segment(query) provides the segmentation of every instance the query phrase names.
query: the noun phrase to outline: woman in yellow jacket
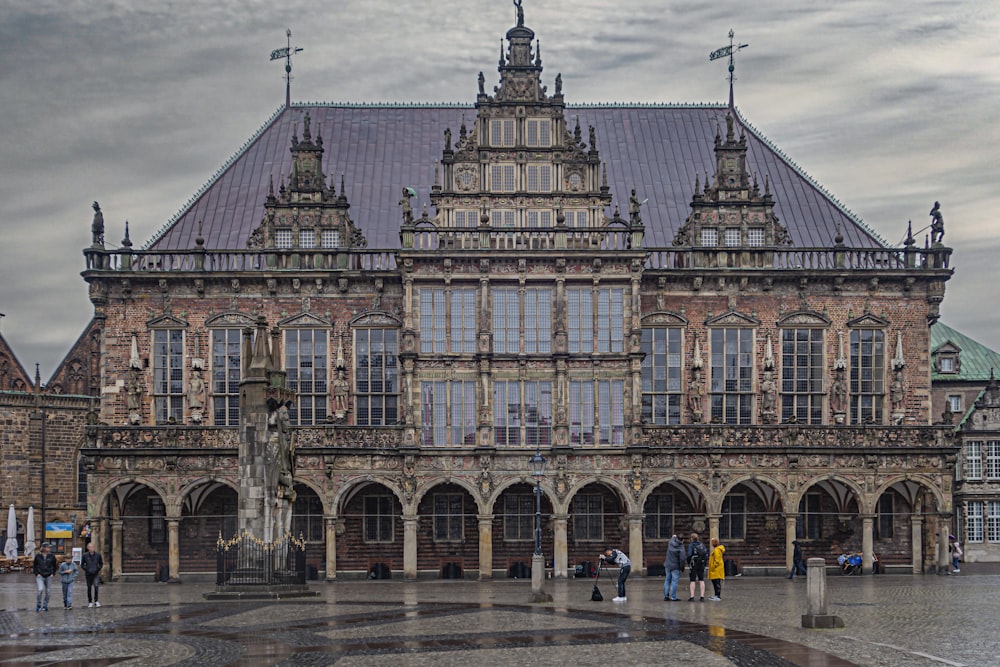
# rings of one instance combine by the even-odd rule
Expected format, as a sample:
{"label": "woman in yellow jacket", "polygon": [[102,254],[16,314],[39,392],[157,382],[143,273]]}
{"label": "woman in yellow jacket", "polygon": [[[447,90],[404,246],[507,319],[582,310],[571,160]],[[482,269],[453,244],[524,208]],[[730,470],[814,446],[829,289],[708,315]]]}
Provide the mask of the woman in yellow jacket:
{"label": "woman in yellow jacket", "polygon": [[725,578],[724,558],[725,547],[719,543],[718,539],[712,537],[711,542],[712,550],[708,562],[708,576],[714,588],[714,595],[708,599],[711,601],[721,601],[722,582]]}

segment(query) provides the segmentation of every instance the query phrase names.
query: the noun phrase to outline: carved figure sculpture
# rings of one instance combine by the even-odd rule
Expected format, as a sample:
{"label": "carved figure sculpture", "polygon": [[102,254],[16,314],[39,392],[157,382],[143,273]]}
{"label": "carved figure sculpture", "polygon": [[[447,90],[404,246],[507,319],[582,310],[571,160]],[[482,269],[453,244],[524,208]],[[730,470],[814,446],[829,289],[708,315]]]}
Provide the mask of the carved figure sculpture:
{"label": "carved figure sculpture", "polygon": [[830,408],[835,413],[844,413],[846,409],[846,385],[843,376],[843,371],[838,369],[834,382],[832,384],[830,392]]}
{"label": "carved figure sculpture", "polygon": [[478,88],[480,96],[485,94],[485,78],[483,72],[479,72],[478,79]]}
{"label": "carved figure sculpture", "polygon": [[761,407],[762,414],[765,423],[774,423],[774,418],[776,414],[776,384],[773,379],[773,373],[769,371],[765,371],[761,385],[762,398]]}
{"label": "carved figure sculpture", "polygon": [[562,80],[561,73],[557,73],[555,80],[555,95],[562,95]]}
{"label": "carved figure sculpture", "polygon": [[349,382],[346,377],[346,373],[345,368],[341,367],[337,369],[337,375],[334,383],[334,412],[338,421],[342,421],[346,416],[348,409]]}
{"label": "carved figure sculpture", "polygon": [[638,222],[640,218],[640,210],[641,204],[638,199],[636,193],[636,191],[633,187],[629,199],[629,209],[630,221],[634,222]]}
{"label": "carved figure sculpture", "polygon": [[516,12],[517,26],[524,26],[524,14],[522,4],[522,0],[513,0],[513,3],[516,8]]}
{"label": "carved figure sculpture", "polygon": [[944,228],[943,216],[940,210],[940,204],[936,200],[929,214],[931,217],[931,240],[932,244],[939,244],[943,242]]}
{"label": "carved figure sculpture", "polygon": [[703,402],[702,398],[703,390],[703,386],[700,369],[695,369],[692,380],[690,381],[688,389],[688,401],[691,417],[693,423],[701,423],[703,418]]}
{"label": "carved figure sculpture", "polygon": [[103,246],[104,242],[104,218],[99,203],[96,201],[91,205],[94,210],[94,215],[92,223],[92,243],[96,246]]}
{"label": "carved figure sculpture", "polygon": [[413,213],[411,201],[412,195],[409,188],[404,187],[402,190],[402,197],[398,204],[401,206],[403,219],[404,224],[411,224],[413,220]]}
{"label": "carved figure sculpture", "polygon": [[205,404],[205,384],[201,376],[200,370],[194,368],[189,384],[187,396],[188,398],[188,406],[192,411],[202,409]]}
{"label": "carved figure sculpture", "polygon": [[294,462],[294,445],[291,434],[289,408],[292,403],[286,402],[280,406],[276,412],[276,422],[278,439],[277,466],[277,482],[279,495],[294,499],[293,490]]}
{"label": "carved figure sculpture", "polygon": [[902,377],[902,372],[898,371],[894,374],[894,378],[890,386],[890,392],[891,404],[893,413],[900,413],[904,411],[904,395]]}

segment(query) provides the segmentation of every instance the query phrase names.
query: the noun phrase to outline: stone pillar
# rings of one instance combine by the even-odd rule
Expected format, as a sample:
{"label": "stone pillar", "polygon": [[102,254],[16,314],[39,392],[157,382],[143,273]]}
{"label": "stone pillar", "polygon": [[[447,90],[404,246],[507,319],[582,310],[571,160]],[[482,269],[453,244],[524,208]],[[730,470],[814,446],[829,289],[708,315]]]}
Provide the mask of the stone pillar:
{"label": "stone pillar", "polygon": [[569,576],[568,571],[568,544],[567,535],[568,515],[564,514],[553,514],[553,548],[554,552],[553,557],[554,570],[553,575],[554,578],[566,578]]}
{"label": "stone pillar", "polygon": [[948,549],[949,543],[948,539],[950,532],[950,516],[942,514],[938,517],[937,546],[938,548],[937,569],[938,574],[950,573],[951,569],[950,556]]}
{"label": "stone pillar", "polygon": [[[709,526],[709,533],[707,542],[710,544],[711,539],[719,539],[719,527],[721,515],[716,514],[708,516]],[[711,551],[710,547],[708,551]]]}
{"label": "stone pillar", "polygon": [[785,549],[786,571],[791,574],[793,566],[794,545],[792,543],[796,538],[797,514],[787,514],[785,517]]}
{"label": "stone pillar", "polygon": [[[170,583],[180,583],[179,572],[180,563],[179,546],[179,518],[166,518],[167,527],[168,549],[168,579]],[[159,573],[156,573],[158,579]]]}
{"label": "stone pillar", "polygon": [[417,537],[419,517],[415,515],[410,516],[404,515],[403,518],[404,536],[403,553],[403,575],[405,580],[415,580],[417,576]]}
{"label": "stone pillar", "polygon": [[95,552],[102,555],[102,557],[105,561],[105,566],[100,574],[110,581],[110,574],[108,568],[108,564],[111,559],[104,557],[107,555],[105,551],[107,544],[107,537],[109,529],[109,521],[106,519],[101,519],[96,522],[97,527],[96,532],[92,534],[91,539],[94,543],[95,547]]}
{"label": "stone pillar", "polygon": [[912,564],[912,573],[917,574],[922,573],[922,540],[923,536],[922,515],[915,514],[911,516],[911,542]]}
{"label": "stone pillar", "polygon": [[862,572],[872,572],[873,562],[873,546],[874,542],[873,533],[873,529],[874,515],[862,515],[863,528],[862,539]]}
{"label": "stone pillar", "polygon": [[337,521],[335,516],[328,515],[324,517],[325,531],[325,559],[326,563],[325,568],[325,581],[331,582],[336,580],[336,525]]}
{"label": "stone pillar", "polygon": [[116,581],[120,579],[123,572],[122,563],[123,548],[122,541],[123,520],[114,520],[110,522],[111,526],[111,535],[112,539],[111,556],[112,565],[111,572],[111,577],[112,581]]}
{"label": "stone pillar", "polygon": [[628,515],[629,539],[629,555],[630,559],[633,564],[633,570],[637,576],[644,576],[646,572],[644,564],[643,545],[643,524],[644,516],[635,514]]}
{"label": "stone pillar", "polygon": [[826,564],[823,558],[808,558],[807,563],[807,583],[806,587],[807,601],[807,613],[802,616],[802,627],[809,628],[844,628],[844,622],[839,616],[829,614],[826,596]]}
{"label": "stone pillar", "polygon": [[479,581],[486,581],[491,580],[493,575],[493,553],[492,544],[493,536],[492,532],[493,518],[492,514],[478,515],[479,541]]}

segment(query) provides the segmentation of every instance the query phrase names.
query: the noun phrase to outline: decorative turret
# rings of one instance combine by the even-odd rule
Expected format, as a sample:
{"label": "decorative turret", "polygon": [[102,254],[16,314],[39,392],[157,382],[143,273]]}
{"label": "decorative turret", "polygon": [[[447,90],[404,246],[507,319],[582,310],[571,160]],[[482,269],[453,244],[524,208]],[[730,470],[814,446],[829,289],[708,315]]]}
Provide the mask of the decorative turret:
{"label": "decorative turret", "polygon": [[765,176],[764,191],[761,195],[756,176],[752,177],[747,167],[747,140],[743,132],[737,139],[733,114],[727,112],[725,137],[717,130],[715,141],[716,168],[714,178],[710,180],[706,173],[703,190],[696,174],[691,206],[692,212],[674,238],[674,246],[733,247],[748,247],[786,245],[792,243],[787,231],[774,213],[774,201],[770,191],[769,179]]}
{"label": "decorative turret", "polygon": [[[587,144],[582,139],[578,119],[574,132],[567,130],[561,74],[555,77],[555,94],[548,96],[548,87],[542,84],[542,60],[534,32],[525,25],[522,0],[514,0],[516,25],[508,30],[501,45],[498,67],[499,83],[488,94],[484,74],[479,73],[475,124],[467,129],[464,118],[454,144],[452,128],[445,129],[441,157],[434,169],[434,183],[429,189],[430,204],[438,210],[425,223],[440,227],[476,228],[491,227],[553,228],[559,210],[568,227],[602,227],[609,222],[605,212],[613,201],[597,148],[596,128],[591,127]],[[400,189],[413,184],[399,183]]]}
{"label": "decorative turret", "polygon": [[278,192],[275,194],[272,174],[264,203],[265,215],[259,227],[250,236],[246,245],[252,248],[271,248],[295,250],[318,249],[335,249],[343,247],[366,247],[368,242],[351,220],[348,212],[350,208],[343,182],[338,196],[332,177],[327,185],[327,178],[322,168],[324,150],[321,132],[317,131],[314,140],[310,115],[306,113],[303,120],[302,137],[298,137],[298,128],[294,126],[291,139],[292,168],[286,185],[285,177],[281,176]]}

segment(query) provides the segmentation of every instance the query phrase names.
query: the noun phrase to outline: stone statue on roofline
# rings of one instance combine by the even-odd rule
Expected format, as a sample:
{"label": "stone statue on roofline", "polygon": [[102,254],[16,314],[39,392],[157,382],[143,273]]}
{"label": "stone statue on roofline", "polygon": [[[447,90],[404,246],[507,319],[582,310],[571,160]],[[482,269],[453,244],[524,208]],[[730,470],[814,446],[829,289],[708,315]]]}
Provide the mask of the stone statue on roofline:
{"label": "stone statue on roofline", "polygon": [[92,245],[95,247],[104,247],[104,218],[99,203],[96,201],[91,205],[94,210],[94,215],[92,223]]}
{"label": "stone statue on roofline", "polygon": [[932,245],[939,245],[943,243],[944,229],[943,215],[940,210],[940,203],[936,200],[929,214],[931,217],[931,223],[930,227],[931,233],[931,241]]}
{"label": "stone statue on roofline", "polygon": [[412,224],[413,220],[413,211],[410,199],[415,195],[410,187],[404,187],[402,190],[402,196],[399,205],[402,209],[403,224]]}

